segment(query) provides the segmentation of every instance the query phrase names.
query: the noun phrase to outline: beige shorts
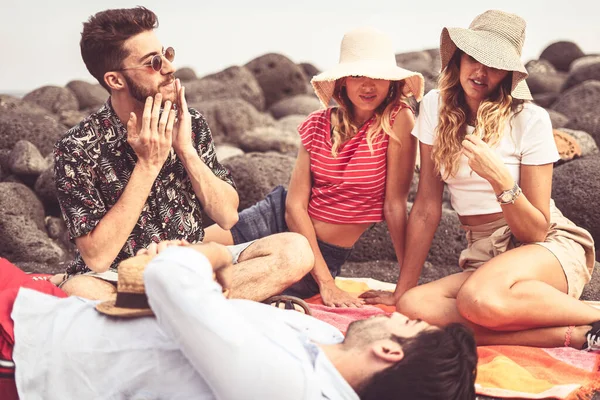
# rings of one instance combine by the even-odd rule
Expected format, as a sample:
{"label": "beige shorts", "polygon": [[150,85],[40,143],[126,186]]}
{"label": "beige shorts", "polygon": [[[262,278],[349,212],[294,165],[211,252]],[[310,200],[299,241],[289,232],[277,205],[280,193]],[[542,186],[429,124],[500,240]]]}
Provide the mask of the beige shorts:
{"label": "beige shorts", "polygon": [[[557,258],[563,269],[568,283],[568,294],[576,298],[581,296],[584,286],[590,281],[595,262],[595,254],[593,238],[586,230],[577,226],[563,215],[555,206],[552,200],[551,205],[551,222],[545,242],[534,242],[548,249]],[[459,260],[459,266],[466,271],[471,271],[476,269],[492,258],[506,251],[523,245],[512,234],[504,218],[496,221],[476,226],[461,226],[466,232],[468,247],[462,251]]]}

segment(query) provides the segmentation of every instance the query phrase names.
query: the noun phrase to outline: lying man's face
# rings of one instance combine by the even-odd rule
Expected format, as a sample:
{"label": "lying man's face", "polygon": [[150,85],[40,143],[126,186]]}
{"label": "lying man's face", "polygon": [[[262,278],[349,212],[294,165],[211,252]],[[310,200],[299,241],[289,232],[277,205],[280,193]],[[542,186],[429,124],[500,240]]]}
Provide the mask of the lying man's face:
{"label": "lying man's face", "polygon": [[400,313],[394,312],[391,316],[381,315],[358,321],[354,321],[349,325],[346,336],[347,341],[354,343],[369,343],[377,340],[390,338],[392,335],[404,338],[411,338],[416,336],[425,330],[438,329],[421,320],[411,320]]}

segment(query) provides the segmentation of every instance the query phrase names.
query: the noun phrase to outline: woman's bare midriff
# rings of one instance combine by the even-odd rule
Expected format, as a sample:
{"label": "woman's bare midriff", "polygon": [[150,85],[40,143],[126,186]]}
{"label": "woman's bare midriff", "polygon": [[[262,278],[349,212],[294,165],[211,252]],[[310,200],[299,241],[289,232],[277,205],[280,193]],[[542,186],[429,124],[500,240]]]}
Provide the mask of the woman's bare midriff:
{"label": "woman's bare midriff", "polygon": [[372,225],[371,223],[355,224],[334,224],[311,218],[317,238],[322,241],[337,246],[349,248],[353,246],[363,233]]}
{"label": "woman's bare midriff", "polygon": [[462,225],[470,226],[474,226],[483,224],[499,220],[503,217],[503,212],[498,212],[498,213],[478,215],[460,216],[459,214],[459,219]]}

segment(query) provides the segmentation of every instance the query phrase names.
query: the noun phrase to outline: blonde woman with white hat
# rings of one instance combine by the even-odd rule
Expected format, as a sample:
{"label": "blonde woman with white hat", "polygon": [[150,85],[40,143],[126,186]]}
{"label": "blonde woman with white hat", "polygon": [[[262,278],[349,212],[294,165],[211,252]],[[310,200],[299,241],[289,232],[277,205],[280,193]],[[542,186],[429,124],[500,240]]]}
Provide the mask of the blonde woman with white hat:
{"label": "blonde woman with white hat", "polygon": [[[383,33],[373,28],[359,28],[345,34],[341,46],[340,61],[337,66],[314,77],[311,82],[316,93],[325,109],[312,113],[298,128],[302,142],[287,193],[282,187],[276,188],[266,199],[240,213],[238,223],[229,231],[223,231],[214,226],[207,229],[207,240],[217,240],[224,244],[241,243],[288,230],[300,233],[308,239],[315,256],[313,271],[283,293],[305,298],[320,293],[325,305],[345,307],[361,306],[363,301],[337,288],[334,280],[359,237],[372,225],[386,219],[398,258],[403,258],[408,192],[412,178],[416,154],[416,139],[411,136],[414,120],[413,113],[406,100],[409,95],[421,100],[424,84],[421,74],[405,70],[396,65],[394,50],[390,38]],[[328,109],[333,98],[337,105]]]}
{"label": "blonde woman with white hat", "polygon": [[[418,192],[409,220],[405,255],[395,295],[385,299],[395,301],[399,310],[432,323],[443,325],[453,322],[461,322],[474,328],[479,344],[516,344],[551,347],[565,344],[580,348],[600,349],[600,339],[596,338],[600,325],[592,327],[593,322],[600,320],[600,311],[578,301],[584,286],[590,279],[595,257],[592,236],[563,216],[550,198],[553,164],[559,157],[553,137],[551,122],[547,112],[529,101],[531,97],[525,81],[527,72],[520,59],[525,33],[525,21],[518,16],[500,11],[488,11],[475,18],[469,29],[444,28],[441,35],[442,72],[439,81],[439,89],[425,95],[413,134],[420,139],[421,171]],[[415,288],[440,216],[444,181],[448,185],[452,204],[466,233],[468,247],[460,255],[459,264],[463,272]]]}

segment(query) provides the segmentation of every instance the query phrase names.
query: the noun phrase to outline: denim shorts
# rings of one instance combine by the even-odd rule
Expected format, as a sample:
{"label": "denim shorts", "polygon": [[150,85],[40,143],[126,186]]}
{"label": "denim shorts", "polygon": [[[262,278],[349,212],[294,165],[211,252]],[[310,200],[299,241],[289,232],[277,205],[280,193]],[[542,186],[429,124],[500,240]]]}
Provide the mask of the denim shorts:
{"label": "denim shorts", "polygon": [[[256,240],[270,235],[289,231],[285,219],[285,206],[287,191],[283,186],[276,186],[265,198],[254,205],[240,212],[238,221],[231,231],[235,245]],[[340,272],[342,266],[352,252],[352,248],[347,248],[334,245],[318,240],[319,249],[334,279]],[[309,273],[282,293],[303,298],[307,298],[319,293],[319,286],[310,273]]]}

